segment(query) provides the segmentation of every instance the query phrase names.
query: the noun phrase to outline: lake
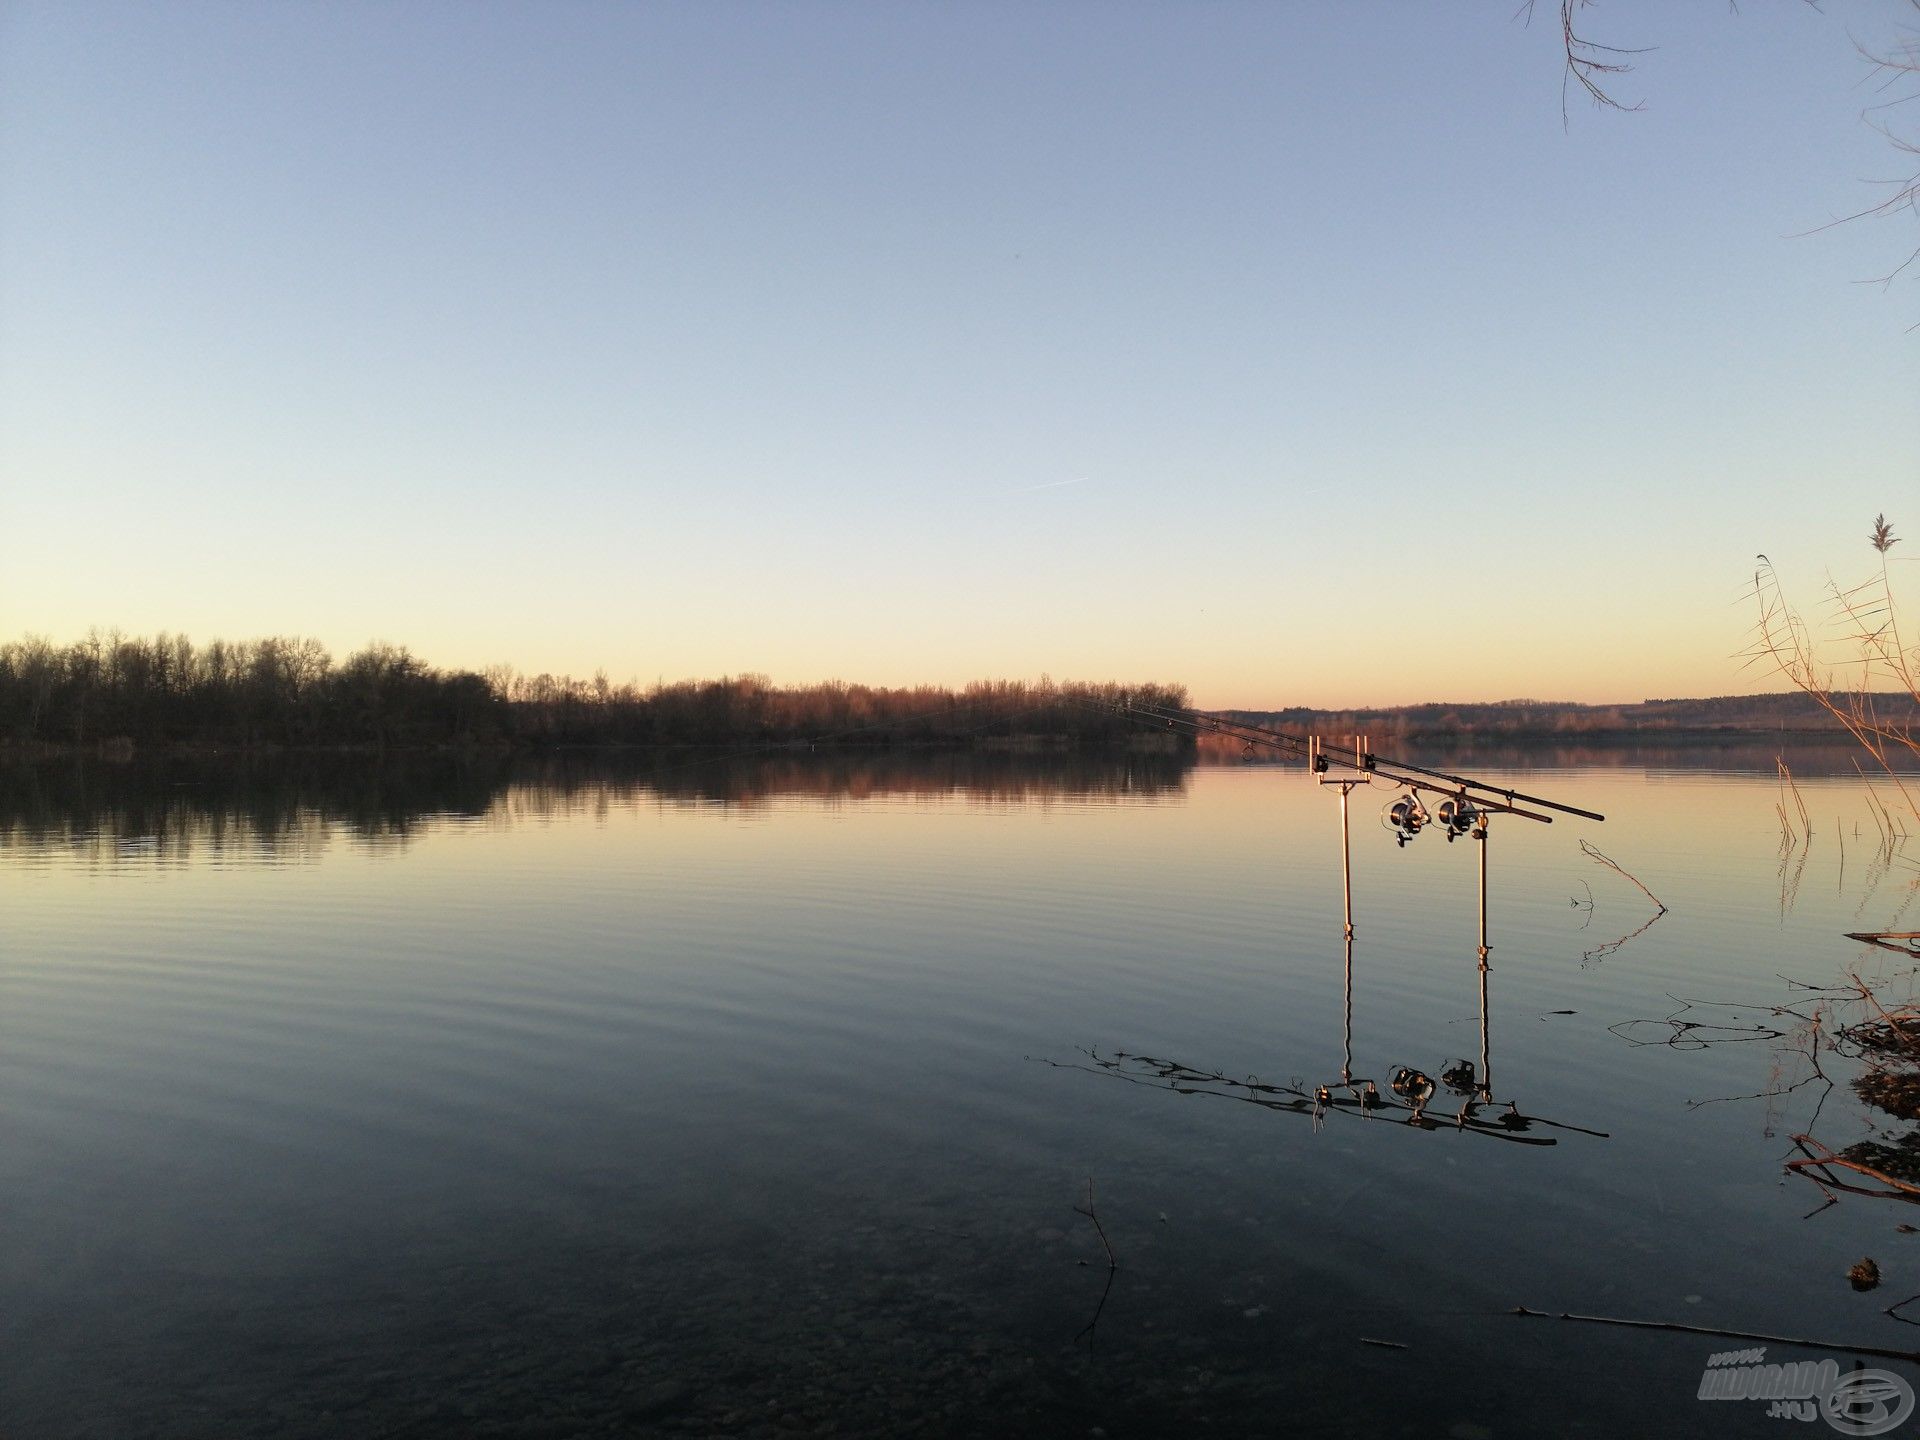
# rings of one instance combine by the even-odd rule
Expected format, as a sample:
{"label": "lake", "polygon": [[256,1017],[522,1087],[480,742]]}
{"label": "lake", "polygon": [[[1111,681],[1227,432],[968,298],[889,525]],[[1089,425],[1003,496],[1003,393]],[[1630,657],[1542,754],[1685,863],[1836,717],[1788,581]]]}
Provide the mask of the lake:
{"label": "lake", "polygon": [[[1485,1059],[1476,954],[1476,843],[1429,832],[1401,848],[1379,823],[1387,789],[1353,795],[1354,940],[1348,986],[1335,797],[1294,766],[1006,755],[785,756],[770,760],[330,761],[14,766],[0,788],[0,1433],[10,1437],[743,1434],[1594,1436],[1775,1434],[1765,1402],[1696,1399],[1708,1358],[1743,1341],[1512,1316],[1517,1305],[1912,1351],[1920,1334],[1882,1311],[1920,1288],[1920,1243],[1908,1205],[1821,1190],[1782,1167],[1811,1116],[1832,1146],[1909,1129],[1851,1092],[1806,1080],[1791,1015],[1851,967],[1879,979],[1912,967],[1842,932],[1917,927],[1907,856],[1881,857],[1866,791],[1846,756],[1791,756],[1814,835],[1784,848],[1773,753],[1511,751],[1414,757],[1501,778],[1609,818],[1492,824]],[[1418,1124],[1389,1084],[1402,1065],[1438,1082]],[[1472,1109],[1439,1078],[1460,1058],[1493,1095]],[[1869,1255],[1885,1284],[1856,1294],[1846,1268]],[[1581,852],[1596,844],[1670,907]],[[1775,1361],[1853,1356],[1772,1344]]]}

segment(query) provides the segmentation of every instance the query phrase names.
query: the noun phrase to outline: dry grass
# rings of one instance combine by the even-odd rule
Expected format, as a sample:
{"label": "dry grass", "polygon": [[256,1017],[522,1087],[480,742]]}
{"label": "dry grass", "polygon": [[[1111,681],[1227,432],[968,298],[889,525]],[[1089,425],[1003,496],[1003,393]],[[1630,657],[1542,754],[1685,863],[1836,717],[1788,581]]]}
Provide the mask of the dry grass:
{"label": "dry grass", "polygon": [[[1907,645],[1888,567],[1889,551],[1901,542],[1883,516],[1878,516],[1868,539],[1878,558],[1877,572],[1849,587],[1828,579],[1817,625],[1790,601],[1771,561],[1761,554],[1751,585],[1756,618],[1743,656],[1747,664],[1778,675],[1817,703],[1856,740],[1872,761],[1872,769],[1897,797],[1899,807],[1920,818],[1920,800],[1911,771],[1920,763],[1920,735],[1912,714],[1887,714],[1885,700],[1875,692],[1892,691],[1910,698],[1920,712],[1920,650]],[[1870,803],[1885,835],[1905,837],[1906,827],[1869,778]]]}

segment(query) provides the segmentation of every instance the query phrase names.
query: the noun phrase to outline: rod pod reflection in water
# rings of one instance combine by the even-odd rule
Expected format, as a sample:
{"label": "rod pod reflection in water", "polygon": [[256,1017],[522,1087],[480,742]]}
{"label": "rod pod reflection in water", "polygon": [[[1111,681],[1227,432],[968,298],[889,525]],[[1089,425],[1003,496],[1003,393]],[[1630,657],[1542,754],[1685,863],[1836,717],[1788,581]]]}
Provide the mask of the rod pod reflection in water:
{"label": "rod pod reflection in water", "polygon": [[[1499,807],[1527,818],[1549,820],[1524,811],[1475,801],[1461,777],[1449,777],[1460,781],[1461,788],[1445,797],[1431,814],[1421,800],[1421,791],[1435,791],[1435,785],[1406,781],[1404,793],[1382,809],[1382,821],[1402,849],[1434,822],[1450,842],[1469,835],[1478,846],[1478,963],[1481,1045],[1477,1084],[1467,1083],[1472,1068],[1462,1060],[1444,1070],[1456,1089],[1477,1090],[1485,1101],[1492,1101],[1489,1034],[1488,841],[1491,812]],[[1306,758],[1310,771],[1321,785],[1339,789],[1344,933],[1348,943],[1348,985],[1350,991],[1353,928],[1349,796],[1355,786],[1369,783],[1380,767],[1365,735],[1353,736],[1351,760],[1341,757],[1338,763],[1356,774],[1332,774],[1336,757],[1317,736],[1306,737]],[[1414,1101],[1417,1114],[1434,1092],[1431,1081],[1418,1071],[1395,1077],[1394,1091]]]}
{"label": "rod pod reflection in water", "polygon": [[[1479,1119],[1476,1110],[1494,1102],[1490,1058],[1490,947],[1488,925],[1488,832],[1493,814],[1508,814],[1546,825],[1554,821],[1546,809],[1603,823],[1602,814],[1470,777],[1380,756],[1364,734],[1351,736],[1351,749],[1328,745],[1317,735],[1294,735],[1214,714],[1127,700],[1114,709],[1144,724],[1192,735],[1220,735],[1304,761],[1318,783],[1339,789],[1343,931],[1346,953],[1343,1063],[1338,1086],[1281,1086],[1235,1081],[1174,1062],[1120,1053],[1111,1061],[1087,1051],[1099,1069],[1139,1083],[1159,1083],[1182,1093],[1214,1093],[1291,1111],[1304,1101],[1317,1129],[1326,1114],[1349,1108],[1367,1117],[1387,1108],[1403,1108],[1407,1124],[1434,1128],[1424,1110],[1438,1089],[1431,1078],[1413,1066],[1399,1066],[1390,1073],[1391,1101],[1372,1079],[1356,1080],[1352,1068],[1352,966],[1354,927],[1350,821],[1352,790],[1385,781],[1403,793],[1383,808],[1382,821],[1402,849],[1432,824],[1444,832],[1449,842],[1469,835],[1477,844],[1478,908],[1477,966],[1481,1041],[1478,1066],[1461,1058],[1441,1066],[1442,1083],[1464,1098],[1455,1127],[1531,1144],[1555,1144],[1554,1139],[1514,1134],[1537,1123],[1599,1136],[1606,1133],[1523,1116],[1511,1100],[1495,1122]],[[1424,796],[1439,797],[1434,811],[1428,811]]]}

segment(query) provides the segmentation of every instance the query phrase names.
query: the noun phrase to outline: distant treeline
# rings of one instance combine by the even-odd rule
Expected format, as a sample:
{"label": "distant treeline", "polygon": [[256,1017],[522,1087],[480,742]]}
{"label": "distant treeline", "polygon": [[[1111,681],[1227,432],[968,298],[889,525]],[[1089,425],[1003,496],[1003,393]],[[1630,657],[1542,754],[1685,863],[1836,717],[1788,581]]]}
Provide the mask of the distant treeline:
{"label": "distant treeline", "polygon": [[35,636],[0,646],[0,741],[56,746],[393,747],[620,744],[689,745],[824,741],[849,744],[1006,743],[1038,737],[1077,746],[1137,738],[1138,725],[1088,703],[1131,695],[1159,706],[1185,706],[1183,686],[986,681],[955,690],[941,687],[883,688],[837,682],[780,689],[756,674],[648,687],[550,675],[526,676],[503,666],[481,671],[437,669],[403,648],[377,643],[338,661],[316,640],[289,637],[196,645],[184,636],[129,637],[115,632],[60,646]]}
{"label": "distant treeline", "polygon": [[[1796,692],[1694,699],[1652,699],[1630,704],[1595,705],[1525,699],[1488,703],[1434,704],[1342,711],[1295,709],[1226,712],[1245,720],[1329,736],[1363,733],[1375,737],[1435,740],[1480,737],[1520,739],[1658,735],[1747,736],[1769,733],[1844,735],[1843,729],[1809,696]],[[1881,718],[1909,725],[1920,719],[1911,695],[1890,693],[1866,697]]]}

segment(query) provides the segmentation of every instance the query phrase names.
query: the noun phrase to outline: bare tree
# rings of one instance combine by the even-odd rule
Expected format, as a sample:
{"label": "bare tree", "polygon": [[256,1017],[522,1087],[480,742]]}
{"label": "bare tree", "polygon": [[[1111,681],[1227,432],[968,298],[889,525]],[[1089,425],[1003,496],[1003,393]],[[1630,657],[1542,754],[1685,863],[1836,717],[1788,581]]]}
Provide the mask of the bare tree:
{"label": "bare tree", "polygon": [[[1573,86],[1577,84],[1598,107],[1623,110],[1644,109],[1643,103],[1625,104],[1607,88],[1619,77],[1633,69],[1633,56],[1646,53],[1653,47],[1626,48],[1606,45],[1589,39],[1578,29],[1577,16],[1592,4],[1594,0],[1558,0],[1559,22],[1564,53],[1562,96],[1563,127],[1569,123],[1567,102]],[[1537,0],[1525,0],[1517,16],[1530,25],[1535,13]]]}
{"label": "bare tree", "polygon": [[[1811,234],[1862,218],[1906,215],[1920,220],[1920,143],[1911,126],[1903,129],[1900,122],[1920,112],[1920,0],[1898,0],[1899,9],[1909,12],[1908,20],[1894,23],[1890,37],[1879,42],[1853,41],[1868,69],[1878,99],[1863,112],[1864,120],[1883,135],[1900,161],[1896,174],[1876,182],[1884,192],[1880,200],[1805,232]],[[1567,101],[1576,86],[1599,108],[1628,111],[1644,109],[1643,102],[1626,103],[1615,92],[1617,81],[1634,68],[1634,57],[1651,52],[1652,46],[1628,47],[1604,44],[1590,38],[1581,23],[1584,12],[1596,6],[1598,0],[1556,0],[1564,62],[1562,94],[1563,125],[1569,122]],[[1920,244],[1916,244],[1899,264],[1869,283],[1888,284],[1920,260]],[[1524,0],[1515,17],[1528,24],[1533,20],[1539,0]],[[1819,0],[1803,0],[1811,8],[1819,10]],[[1737,0],[1729,0],[1729,8],[1738,12]]]}

